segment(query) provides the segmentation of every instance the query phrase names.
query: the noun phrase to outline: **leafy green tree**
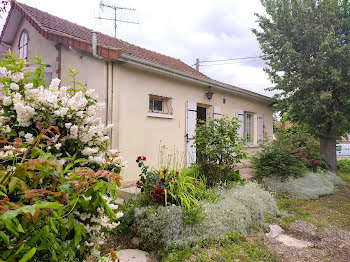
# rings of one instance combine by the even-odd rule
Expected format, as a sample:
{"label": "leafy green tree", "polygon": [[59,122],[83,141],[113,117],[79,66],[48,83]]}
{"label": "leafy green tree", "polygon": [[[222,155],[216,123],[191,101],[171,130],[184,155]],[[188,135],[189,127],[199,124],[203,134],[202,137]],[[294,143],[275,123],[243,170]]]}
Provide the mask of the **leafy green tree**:
{"label": "leafy green tree", "polygon": [[271,90],[278,90],[282,92],[276,96],[279,101],[277,108],[283,113],[287,113],[289,120],[295,123],[306,124],[310,132],[320,138],[320,152],[325,155],[332,169],[336,170],[336,139],[350,130],[349,120],[350,116],[350,90],[349,86],[350,76],[350,5],[348,0],[261,0],[267,14],[257,14],[260,29],[253,29],[262,49],[268,68],[265,69],[275,86]]}

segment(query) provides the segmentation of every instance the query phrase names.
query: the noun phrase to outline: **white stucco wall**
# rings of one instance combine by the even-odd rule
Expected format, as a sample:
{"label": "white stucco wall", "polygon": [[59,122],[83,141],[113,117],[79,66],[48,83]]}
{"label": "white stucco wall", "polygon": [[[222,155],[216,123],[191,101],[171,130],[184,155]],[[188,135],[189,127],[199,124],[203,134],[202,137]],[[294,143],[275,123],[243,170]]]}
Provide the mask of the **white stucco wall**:
{"label": "white stucco wall", "polygon": [[[78,74],[76,77],[76,81],[79,82],[88,88],[95,89],[98,96],[100,102],[107,103],[107,70],[106,61],[98,59],[87,53],[66,46],[62,46],[61,55],[61,63],[62,71],[61,75],[62,85],[68,85],[73,87],[73,83],[68,83],[74,79],[68,75],[69,73],[68,68],[70,67],[80,72]],[[99,118],[100,116],[105,123],[106,118],[105,116],[106,110],[101,111],[103,112],[98,112]]]}
{"label": "white stucco wall", "polygon": [[12,44],[11,50],[14,56],[19,57],[19,49],[18,47],[20,36],[23,30],[27,30],[29,38],[28,43],[28,57],[27,61],[31,62],[34,61],[35,57],[38,56],[43,58],[43,63],[51,66],[53,74],[53,78],[57,77],[56,71],[57,65],[56,56],[57,58],[58,52],[56,48],[55,49],[56,42],[48,40],[41,36],[32,25],[30,25],[26,19],[22,19]]}

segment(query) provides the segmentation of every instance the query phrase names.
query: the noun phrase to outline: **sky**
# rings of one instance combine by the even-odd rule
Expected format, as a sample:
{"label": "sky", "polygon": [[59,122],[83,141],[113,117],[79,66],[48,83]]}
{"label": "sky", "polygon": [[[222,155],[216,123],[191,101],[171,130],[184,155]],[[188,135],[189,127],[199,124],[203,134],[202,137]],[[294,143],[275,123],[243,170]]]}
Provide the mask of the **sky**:
{"label": "sky", "polygon": [[[131,43],[181,60],[189,65],[194,65],[197,58],[201,61],[219,60],[258,56],[262,54],[255,36],[250,29],[258,27],[254,13],[263,13],[264,9],[259,0],[179,0],[175,1],[165,0],[103,0],[104,4],[114,5],[122,7],[135,8],[136,11],[117,10],[117,19],[140,23],[138,24],[118,23],[117,30],[117,38]],[[95,30],[114,36],[114,26],[112,21],[101,21],[95,18],[99,16],[109,18],[114,18],[114,10],[107,8],[99,9],[100,0],[20,0],[18,1]],[[266,74],[263,70],[265,66],[263,60],[256,59],[237,60],[233,63],[222,62],[208,63],[200,63],[200,71],[208,76],[220,81],[265,95],[272,96],[273,92],[265,91],[271,84]],[[5,22],[6,15],[3,15],[0,21],[0,30]]]}

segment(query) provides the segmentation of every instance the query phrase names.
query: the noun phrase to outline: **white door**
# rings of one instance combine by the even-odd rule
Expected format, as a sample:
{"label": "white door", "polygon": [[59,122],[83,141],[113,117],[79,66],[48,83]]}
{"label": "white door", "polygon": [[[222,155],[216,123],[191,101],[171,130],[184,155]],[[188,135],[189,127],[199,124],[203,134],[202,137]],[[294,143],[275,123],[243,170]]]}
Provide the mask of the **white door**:
{"label": "white door", "polygon": [[193,138],[195,134],[196,123],[197,119],[197,102],[187,101],[186,108],[187,113],[186,116],[186,137],[187,141],[186,156],[186,163],[188,168],[191,164],[196,162],[196,148],[192,145],[194,145],[194,140]]}
{"label": "white door", "polygon": [[244,130],[244,111],[242,110],[236,110],[236,117],[238,118],[240,126],[237,131],[238,135],[238,137],[243,138]]}
{"label": "white door", "polygon": [[214,106],[214,110],[213,115],[214,115],[214,119],[220,119],[222,118],[221,107],[217,106]]}

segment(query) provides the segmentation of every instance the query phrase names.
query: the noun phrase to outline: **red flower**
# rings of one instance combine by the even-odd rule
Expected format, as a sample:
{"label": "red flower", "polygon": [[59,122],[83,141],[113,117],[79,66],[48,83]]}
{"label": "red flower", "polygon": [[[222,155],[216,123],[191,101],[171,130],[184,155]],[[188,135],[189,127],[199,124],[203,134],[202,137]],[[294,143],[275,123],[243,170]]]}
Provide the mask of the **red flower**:
{"label": "red flower", "polygon": [[176,173],[176,176],[180,175],[179,174],[178,170]]}
{"label": "red flower", "polygon": [[167,172],[167,170],[165,168],[163,171],[163,174],[166,174]]}
{"label": "red flower", "polygon": [[164,191],[164,189],[162,188],[157,188],[155,191],[156,194],[162,194]]}
{"label": "red flower", "polygon": [[311,154],[310,153],[308,150],[307,155],[307,159],[309,159]]}
{"label": "red flower", "polygon": [[146,161],[146,157],[144,155],[142,159],[144,161]]}
{"label": "red flower", "polygon": [[165,178],[161,178],[161,182],[165,183],[164,182],[166,181]]}
{"label": "red flower", "polygon": [[145,177],[143,180],[142,178],[142,183],[145,183],[146,181]]}

